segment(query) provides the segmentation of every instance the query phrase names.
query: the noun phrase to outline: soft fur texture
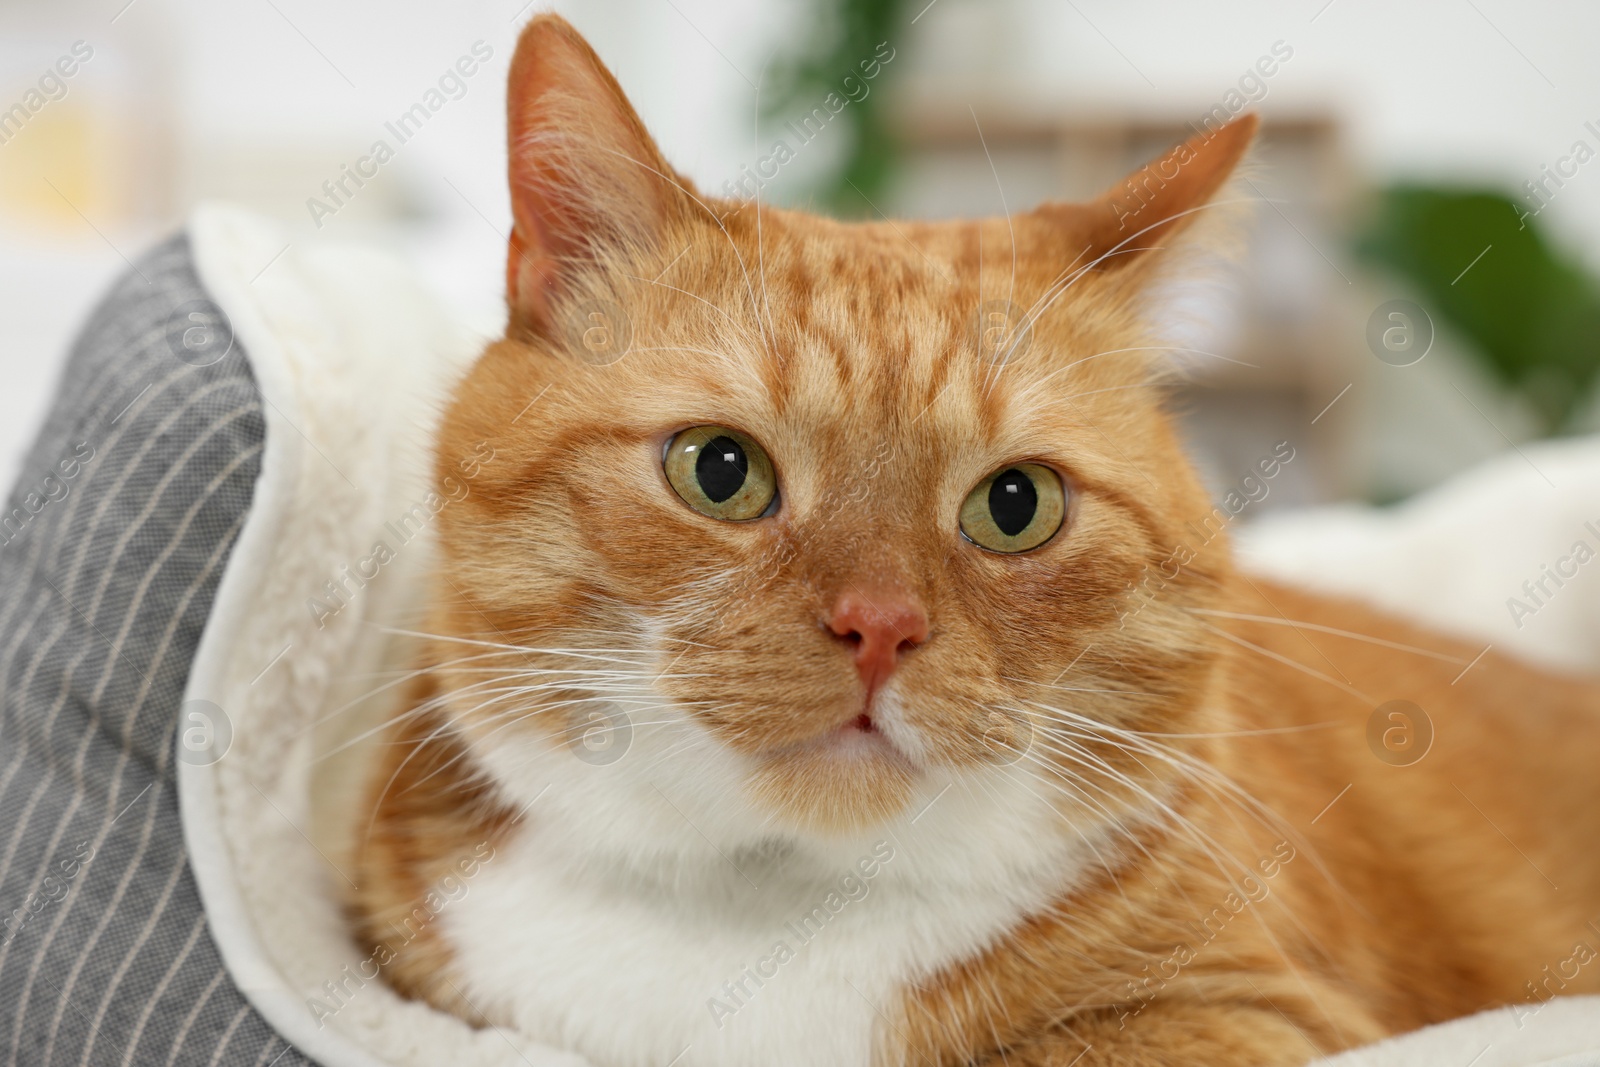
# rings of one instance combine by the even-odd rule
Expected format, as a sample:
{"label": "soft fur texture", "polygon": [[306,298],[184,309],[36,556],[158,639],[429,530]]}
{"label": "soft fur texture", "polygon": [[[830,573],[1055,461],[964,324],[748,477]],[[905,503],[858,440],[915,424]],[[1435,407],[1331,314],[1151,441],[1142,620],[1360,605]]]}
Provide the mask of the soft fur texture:
{"label": "soft fur texture", "polygon": [[[510,84],[514,236],[507,266],[512,325],[458,388],[439,435],[438,483],[470,479],[471,492],[441,513],[427,647],[373,790],[351,910],[396,988],[473,1020],[508,1025],[606,1064],[1290,1064],[1481,1008],[1599,987],[1600,860],[1593,849],[1600,690],[1489,653],[1440,637],[1360,607],[1237,576],[1226,551],[1227,512],[1212,506],[1181,451],[1156,380],[1162,350],[1143,302],[1173,270],[1255,130],[1252,118],[1195,138],[1100,200],[976,222],[843,224],[761,205],[702,198],[662,160],[612,78],[566,23],[541,16],[523,34]],[[761,444],[777,469],[781,504],[772,516],[735,524],[690,511],[662,477],[661,449],[678,429],[731,426]],[[1016,556],[984,552],[957,531],[962,500],[987,474],[1022,461],[1056,469],[1070,492],[1066,525],[1040,548]],[[849,595],[927,622],[880,688],[854,669],[861,649],[829,624]],[[1375,706],[1398,697],[1427,708],[1438,735],[1423,761],[1399,768],[1376,757],[1367,726]],[[1029,337],[1001,361],[978,354],[979,309],[994,300],[1025,310]],[[596,325],[629,342],[620,360],[599,361],[583,337]],[[584,747],[596,728],[621,756]]]}

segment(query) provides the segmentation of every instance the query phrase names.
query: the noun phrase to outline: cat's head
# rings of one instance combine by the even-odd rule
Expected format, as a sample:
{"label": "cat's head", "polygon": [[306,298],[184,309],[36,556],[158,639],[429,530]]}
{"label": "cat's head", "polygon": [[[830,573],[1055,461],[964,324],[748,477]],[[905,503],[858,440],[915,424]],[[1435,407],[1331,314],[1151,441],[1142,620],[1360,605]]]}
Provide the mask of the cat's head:
{"label": "cat's head", "polygon": [[[1100,199],[974,221],[844,223],[758,203],[705,197],[666,163],[610,74],[568,24],[551,15],[528,26],[511,67],[510,174],[515,226],[506,267],[511,326],[461,384],[442,427],[439,473],[459,480],[472,467],[467,497],[441,513],[441,581],[438,658],[457,661],[451,715],[497,779],[541,778],[540,760],[564,760],[603,807],[607,779],[658,786],[703,830],[837,834],[912,814],[948,784],[972,794],[1010,784],[1109,808],[1120,802],[1112,769],[1134,758],[1127,746],[1095,748],[1094,731],[1167,729],[1191,720],[1207,689],[1214,647],[1190,608],[1211,603],[1228,570],[1220,540],[1201,531],[1213,511],[1181,448],[1155,379],[1166,358],[1145,305],[1252,139],[1253,117],[1195,137]],[[1098,794],[1071,781],[1099,775]]]}

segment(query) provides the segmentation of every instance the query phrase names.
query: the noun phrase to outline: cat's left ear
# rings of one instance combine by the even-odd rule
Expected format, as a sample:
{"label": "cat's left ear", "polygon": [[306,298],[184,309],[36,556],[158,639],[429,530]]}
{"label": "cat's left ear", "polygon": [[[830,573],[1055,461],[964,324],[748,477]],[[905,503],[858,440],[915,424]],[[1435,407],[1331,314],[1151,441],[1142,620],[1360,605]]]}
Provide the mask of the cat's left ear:
{"label": "cat's left ear", "polygon": [[513,325],[546,335],[555,332],[551,317],[558,298],[572,291],[581,274],[616,255],[651,247],[661,232],[691,203],[690,185],[668,165],[611,73],[581,35],[563,18],[549,13],[534,18],[523,31],[511,64],[508,86],[508,156],[513,225],[507,264],[507,295]]}
{"label": "cat's left ear", "polygon": [[1259,123],[1256,114],[1243,115],[1216,129],[1203,131],[1128,176],[1097,199],[1083,204],[1044,205],[1036,211],[1046,219],[1073,229],[1072,244],[1085,250],[1080,262],[1096,262],[1099,270],[1112,271],[1143,261],[1186,226],[1204,209],[1227,181],[1253,142]]}

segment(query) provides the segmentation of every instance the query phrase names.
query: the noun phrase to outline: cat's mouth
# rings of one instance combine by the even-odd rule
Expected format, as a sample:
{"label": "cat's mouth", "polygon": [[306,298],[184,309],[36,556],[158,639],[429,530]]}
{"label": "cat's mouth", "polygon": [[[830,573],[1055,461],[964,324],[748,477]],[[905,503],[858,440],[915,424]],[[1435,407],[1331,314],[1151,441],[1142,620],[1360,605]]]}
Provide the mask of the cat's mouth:
{"label": "cat's mouth", "polygon": [[891,714],[877,714],[872,706],[857,706],[854,712],[825,724],[811,736],[767,749],[762,755],[752,783],[758,795],[784,816],[812,830],[828,832],[856,829],[896,816],[909,804],[923,769],[914,757],[916,738],[906,739],[903,725]]}
{"label": "cat's mouth", "polygon": [[794,753],[807,753],[844,760],[886,759],[903,764],[908,771],[911,767],[908,756],[883,728],[882,724],[869,708],[823,734],[793,747]]}
{"label": "cat's mouth", "polygon": [[908,770],[912,769],[912,762],[904,746],[896,742],[880,716],[869,705],[853,716],[809,737],[784,743],[766,750],[763,757],[768,760],[782,760],[788,758],[857,760],[877,758],[888,759],[901,764]]}

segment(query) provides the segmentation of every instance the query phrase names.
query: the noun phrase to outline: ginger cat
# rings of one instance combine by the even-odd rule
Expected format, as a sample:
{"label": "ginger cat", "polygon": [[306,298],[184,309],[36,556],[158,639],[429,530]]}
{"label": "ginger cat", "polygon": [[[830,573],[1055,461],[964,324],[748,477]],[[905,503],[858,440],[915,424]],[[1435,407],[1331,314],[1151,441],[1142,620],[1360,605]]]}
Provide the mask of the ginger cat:
{"label": "ginger cat", "polygon": [[[846,223],[701,194],[665,162],[609,72],[567,22],[543,15],[525,29],[510,74],[510,326],[457,389],[437,443],[440,478],[492,447],[465,500],[440,515],[440,556],[422,665],[370,787],[374,821],[359,854],[355,925],[396,989],[477,1023],[515,1028],[607,1067],[956,1064],[1283,1066],[1480,1009],[1600,988],[1600,849],[1600,690],[1490,653],[1461,674],[1477,650],[1370,610],[1242,576],[1164,408],[1149,292],[1218,239],[1212,205],[1255,133],[1253,116],[1194,138],[1101,199],[979,221]],[[1420,760],[1420,723],[1373,710],[1398,698],[1424,708],[1437,734]],[[983,332],[996,305],[1025,313],[998,346]],[[1287,441],[1258,473],[1294,456]]]}

